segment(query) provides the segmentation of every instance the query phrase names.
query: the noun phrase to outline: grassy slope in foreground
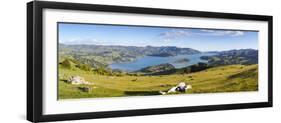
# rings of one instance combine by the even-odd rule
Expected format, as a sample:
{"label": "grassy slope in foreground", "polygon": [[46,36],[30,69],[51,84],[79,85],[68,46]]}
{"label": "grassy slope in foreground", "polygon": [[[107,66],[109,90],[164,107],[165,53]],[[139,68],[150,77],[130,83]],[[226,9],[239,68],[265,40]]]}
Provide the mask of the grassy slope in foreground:
{"label": "grassy slope in foreground", "polygon": [[74,85],[68,84],[64,82],[60,79],[59,84],[59,99],[89,98],[107,97],[130,96],[159,95],[158,91],[165,91],[176,85],[181,81],[184,81],[192,85],[192,89],[185,93],[204,93],[227,92],[252,91],[258,91],[258,65],[228,65],[226,66],[216,67],[212,68],[202,71],[194,73],[188,74],[158,75],[160,76],[131,76],[127,75],[121,76],[110,76],[93,74],[90,72],[79,70],[72,70],[60,68],[59,71],[60,75],[66,78],[73,75],[78,75],[82,77],[87,81],[96,83],[92,86],[98,87],[88,92],[82,92],[77,88],[84,85]]}

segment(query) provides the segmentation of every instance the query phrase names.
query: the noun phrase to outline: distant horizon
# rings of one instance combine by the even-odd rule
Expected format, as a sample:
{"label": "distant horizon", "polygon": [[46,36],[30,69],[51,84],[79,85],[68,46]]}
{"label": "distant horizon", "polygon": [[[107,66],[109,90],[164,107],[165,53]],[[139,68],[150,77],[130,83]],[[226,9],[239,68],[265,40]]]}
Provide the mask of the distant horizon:
{"label": "distant horizon", "polygon": [[[149,45],[143,46],[133,46],[119,45],[105,45],[91,44],[67,44],[61,43],[59,44],[68,45],[87,45],[91,46],[89,45],[104,46],[113,46],[128,47],[171,47],[184,48],[188,48],[200,51],[202,51],[191,47],[185,47],[171,46],[153,46]],[[209,52],[222,51],[237,50],[244,50],[249,49],[253,50],[257,50],[259,49],[247,48],[242,48],[238,49],[232,49],[222,50],[218,50],[204,51],[201,52]]]}
{"label": "distant horizon", "polygon": [[244,49],[251,49],[258,50],[258,32],[256,31],[227,30],[190,28],[153,27],[137,26],[112,25],[92,24],[81,24],[63,23],[59,23],[59,39],[59,43],[67,45],[92,45],[115,46],[127,46],[144,47],[148,46],[157,47],[169,47],[167,46],[182,48],[190,48],[204,52],[213,51],[222,51]]}

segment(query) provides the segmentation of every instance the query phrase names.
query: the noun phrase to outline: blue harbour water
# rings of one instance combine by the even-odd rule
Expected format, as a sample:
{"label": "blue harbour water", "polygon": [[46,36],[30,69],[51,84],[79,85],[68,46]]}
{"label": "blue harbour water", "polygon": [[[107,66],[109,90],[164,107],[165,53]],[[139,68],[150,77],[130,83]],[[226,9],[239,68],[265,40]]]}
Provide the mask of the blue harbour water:
{"label": "blue harbour water", "polygon": [[[146,67],[156,65],[167,63],[169,63],[176,67],[176,68],[180,68],[190,66],[196,64],[200,62],[207,62],[207,61],[200,58],[202,56],[211,56],[216,54],[214,53],[199,53],[201,54],[185,55],[181,55],[165,57],[150,56],[146,56],[139,58],[138,57],[135,61],[122,63],[114,63],[109,65],[110,68],[113,69],[117,69],[130,72],[139,70]],[[189,61],[187,62],[176,62],[179,60],[186,59],[186,57]]]}

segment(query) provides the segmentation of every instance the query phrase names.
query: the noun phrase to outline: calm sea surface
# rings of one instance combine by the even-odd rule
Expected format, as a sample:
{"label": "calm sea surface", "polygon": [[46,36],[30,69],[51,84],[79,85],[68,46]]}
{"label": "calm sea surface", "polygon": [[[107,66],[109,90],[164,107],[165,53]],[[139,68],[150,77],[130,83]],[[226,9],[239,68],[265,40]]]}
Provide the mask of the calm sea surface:
{"label": "calm sea surface", "polygon": [[[134,71],[150,66],[157,65],[165,63],[169,63],[173,65],[177,68],[180,68],[196,64],[199,62],[208,62],[205,60],[200,59],[201,56],[211,56],[216,54],[214,53],[200,53],[202,54],[185,55],[181,55],[166,57],[147,56],[136,59],[135,61],[123,63],[114,63],[109,65],[110,68],[115,69],[119,69],[125,71],[131,72]],[[190,60],[187,62],[183,62],[179,63],[176,61],[181,60],[183,59],[186,58]]]}

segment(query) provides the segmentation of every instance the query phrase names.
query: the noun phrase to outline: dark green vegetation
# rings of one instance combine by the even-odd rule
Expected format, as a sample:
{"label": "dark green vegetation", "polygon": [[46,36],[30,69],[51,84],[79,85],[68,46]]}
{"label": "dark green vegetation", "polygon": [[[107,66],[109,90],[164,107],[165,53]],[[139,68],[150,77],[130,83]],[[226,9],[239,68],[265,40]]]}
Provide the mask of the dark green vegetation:
{"label": "dark green vegetation", "polygon": [[201,71],[212,67],[205,63],[199,63],[197,64],[196,64],[189,66],[181,68],[175,68],[170,64],[163,64],[155,66],[151,66],[143,69],[146,69],[144,70],[148,69],[151,71],[140,71],[145,73],[145,75],[162,75],[179,74],[185,74]]}
{"label": "dark green vegetation", "polygon": [[[59,99],[89,98],[108,97],[135,96],[160,95],[159,91],[166,91],[175,86],[182,81],[192,85],[192,89],[185,92],[186,93],[204,93],[227,92],[254,91],[258,91],[258,79],[257,50],[246,49],[244,50],[235,50],[219,52],[214,56],[202,57],[202,59],[208,60],[208,63],[200,63],[181,68],[176,68],[171,64],[169,63],[146,67],[134,72],[127,72],[119,70],[113,70],[108,67],[108,63],[129,62],[134,60],[139,57],[150,55],[155,56],[161,54],[177,55],[184,54],[193,54],[200,53],[199,51],[188,48],[166,47],[138,47],[116,46],[79,45],[67,45],[59,44]],[[72,76],[79,76],[83,78],[87,81],[94,84],[89,84],[73,85],[66,82]],[[188,59],[182,59],[176,62],[188,62]],[[160,57],[165,57],[165,55]]]}
{"label": "dark green vegetation", "polygon": [[166,63],[167,64],[163,64],[152,66],[147,67],[143,68],[137,72],[148,73],[148,74],[155,73],[163,72],[168,71],[176,69],[175,68],[172,64]]}

